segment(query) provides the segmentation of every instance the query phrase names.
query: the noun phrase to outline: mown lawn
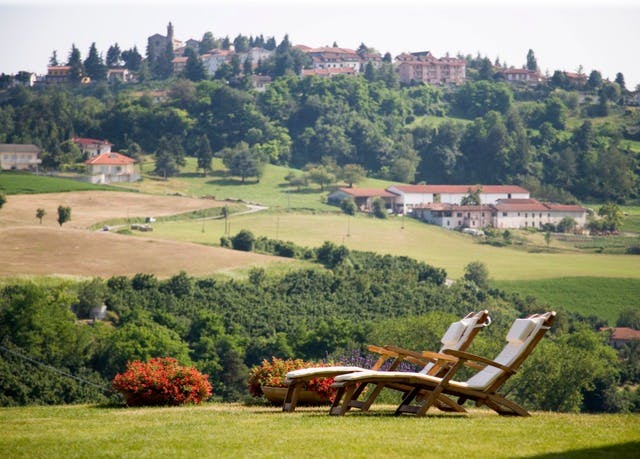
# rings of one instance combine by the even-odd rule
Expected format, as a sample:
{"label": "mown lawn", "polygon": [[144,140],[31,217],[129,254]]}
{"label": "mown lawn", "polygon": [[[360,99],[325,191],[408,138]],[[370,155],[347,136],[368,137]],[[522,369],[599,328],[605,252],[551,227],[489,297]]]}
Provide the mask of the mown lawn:
{"label": "mown lawn", "polygon": [[503,418],[483,410],[477,410],[468,416],[432,414],[422,418],[392,416],[390,410],[377,407],[370,413],[350,413],[344,417],[329,417],[324,409],[306,409],[291,413],[282,413],[279,408],[242,406],[229,404],[206,404],[198,407],[130,409],[83,406],[30,407],[0,409],[0,456],[13,458],[126,457],[336,457],[361,458],[422,457],[454,458],[467,457],[498,458],[527,457],[546,455],[568,457],[636,457],[640,443],[640,415],[588,415],[535,413],[529,418]]}
{"label": "mown lawn", "polygon": [[607,320],[609,324],[614,327],[619,314],[623,309],[632,308],[640,310],[640,279],[622,278],[575,277],[565,278],[510,281],[493,281],[493,285],[507,291],[517,292],[523,296],[532,296],[554,308],[561,308],[588,316],[593,315]]}
{"label": "mown lawn", "polygon": [[[525,280],[564,277],[591,276],[602,277],[627,277],[640,278],[640,260],[637,256],[623,255],[542,252],[532,253],[507,247],[499,248],[477,243],[473,237],[422,223],[411,218],[393,217],[381,220],[362,215],[351,217],[341,214],[320,214],[288,212],[272,213],[260,212],[230,217],[230,234],[234,235],[242,229],[249,229],[257,236],[290,241],[308,247],[317,247],[327,240],[354,249],[408,256],[446,269],[449,277],[456,278],[461,276],[466,265],[472,261],[479,260],[487,263],[491,278],[498,280]],[[204,223],[204,233],[202,222],[169,222],[154,225],[154,237],[189,241],[198,243],[217,244],[224,233],[224,220],[209,220]]]}
{"label": "mown lawn", "polygon": [[97,190],[123,191],[123,189],[110,186],[99,185],[95,185],[70,179],[55,177],[15,172],[0,172],[0,190],[8,195],[19,194],[54,193],[59,192]]}

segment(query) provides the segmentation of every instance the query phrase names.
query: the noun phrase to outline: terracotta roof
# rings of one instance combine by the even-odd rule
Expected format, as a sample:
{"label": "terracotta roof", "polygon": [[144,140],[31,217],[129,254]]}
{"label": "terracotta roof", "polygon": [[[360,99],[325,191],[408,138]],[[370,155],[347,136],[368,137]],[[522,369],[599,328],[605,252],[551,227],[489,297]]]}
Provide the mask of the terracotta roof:
{"label": "terracotta roof", "polygon": [[388,191],[383,189],[367,188],[354,188],[342,187],[338,189],[338,190],[350,195],[354,197],[374,197],[372,196],[381,197],[396,197],[397,195]]}
{"label": "terracotta roof", "polygon": [[100,140],[88,138],[82,138],[76,137],[72,139],[74,143],[87,146],[88,145],[114,145],[112,144],[106,140]]}
{"label": "terracotta roof", "polygon": [[537,71],[533,70],[517,68],[511,68],[507,69],[500,69],[499,72],[505,74],[533,74],[537,75],[538,73]]}
{"label": "terracotta roof", "polygon": [[501,199],[493,206],[500,211],[529,211],[538,212],[542,211],[547,212],[549,209],[543,204],[535,199]]}
{"label": "terracotta roof", "polygon": [[513,185],[393,185],[393,187],[405,193],[433,193],[437,194],[450,193],[458,193],[467,194],[469,189],[475,190],[480,186],[483,194],[508,193],[529,193],[527,190],[521,187]]}
{"label": "terracotta roof", "polygon": [[586,212],[586,209],[579,205],[565,205],[553,203],[545,203],[543,204],[551,210],[557,211],[574,212]]}
{"label": "terracotta roof", "polygon": [[428,203],[415,206],[414,209],[422,209],[436,211],[469,211],[467,212],[476,211],[487,211],[492,210],[493,205],[461,205],[446,203]]}
{"label": "terracotta roof", "polygon": [[126,165],[131,164],[135,162],[135,160],[119,153],[112,152],[110,153],[103,153],[92,158],[84,162],[89,165]]}
{"label": "terracotta roof", "polygon": [[609,329],[612,331],[611,339],[616,340],[632,340],[636,339],[640,340],[640,330],[636,330],[631,328],[625,327],[617,327]]}
{"label": "terracotta roof", "polygon": [[71,66],[47,66],[48,70],[71,70]]}
{"label": "terracotta roof", "polygon": [[186,63],[188,59],[188,57],[175,57],[172,61],[172,63]]}

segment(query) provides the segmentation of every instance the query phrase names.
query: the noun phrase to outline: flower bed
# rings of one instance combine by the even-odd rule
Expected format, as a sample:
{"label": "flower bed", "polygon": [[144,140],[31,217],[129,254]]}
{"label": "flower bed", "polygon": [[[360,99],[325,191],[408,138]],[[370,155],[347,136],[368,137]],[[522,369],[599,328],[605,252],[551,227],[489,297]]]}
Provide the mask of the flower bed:
{"label": "flower bed", "polygon": [[[262,364],[251,369],[249,374],[248,387],[249,392],[255,397],[260,397],[264,395],[262,388],[264,386],[280,388],[287,388],[285,381],[286,375],[289,371],[306,368],[330,366],[334,364],[328,363],[305,361],[301,359],[281,359],[276,357],[272,357],[271,361],[263,360]],[[305,389],[318,394],[323,401],[328,401],[332,400],[336,390],[330,386],[333,384],[333,378],[314,378],[307,382]]]}
{"label": "flower bed", "polygon": [[126,371],[115,376],[112,384],[115,391],[123,394],[127,405],[135,406],[179,405],[190,403],[197,404],[211,396],[212,388],[208,380],[208,376],[201,373],[195,368],[182,366],[173,358],[165,357],[163,358],[153,358],[146,362],[137,361],[129,362]]}

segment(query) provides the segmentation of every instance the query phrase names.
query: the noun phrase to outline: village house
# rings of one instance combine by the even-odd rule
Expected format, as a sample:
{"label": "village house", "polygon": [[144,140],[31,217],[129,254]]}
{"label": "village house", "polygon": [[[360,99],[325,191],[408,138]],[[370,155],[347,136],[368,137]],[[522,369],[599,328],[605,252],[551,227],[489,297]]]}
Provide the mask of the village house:
{"label": "village house", "polygon": [[600,331],[608,331],[611,333],[610,338],[610,343],[613,348],[619,349],[635,340],[640,341],[640,330],[636,330],[632,328],[626,327],[615,327],[611,328],[604,328]]}
{"label": "village house", "polygon": [[543,79],[542,75],[538,71],[534,70],[524,69],[511,68],[507,69],[502,69],[498,70],[498,74],[502,76],[507,82],[514,83],[534,84],[541,83]]}
{"label": "village house", "polygon": [[173,73],[174,75],[178,75],[184,72],[187,63],[188,57],[184,57],[182,56],[180,57],[175,57],[172,61],[172,65]]}
{"label": "village house", "polygon": [[65,84],[70,82],[71,66],[48,66],[47,71],[46,80],[47,84]]}
{"label": "village house", "polygon": [[0,144],[0,169],[5,170],[36,170],[41,161],[38,156],[41,150],[35,145],[31,144]]}
{"label": "village house", "polygon": [[125,68],[110,68],[107,72],[107,80],[110,84],[117,83],[125,83],[134,82],[136,79],[135,75],[129,70]]}
{"label": "village house", "polygon": [[88,138],[75,137],[71,141],[79,147],[85,157],[90,158],[99,155],[103,153],[110,153],[111,151],[112,144],[106,140],[100,140]]}
{"label": "village house", "polygon": [[341,187],[337,190],[328,196],[328,204],[340,205],[343,200],[352,198],[359,211],[364,212],[371,212],[373,201],[377,198],[384,200],[386,209],[393,209],[397,195],[384,189],[373,189]]}
{"label": "village house", "polygon": [[460,204],[463,198],[468,195],[470,191],[476,191],[480,188],[479,198],[482,204],[488,204],[495,203],[500,199],[527,199],[531,196],[528,191],[521,187],[513,185],[393,185],[387,188],[387,190],[399,196],[395,202],[395,212],[404,214],[412,211],[413,207],[436,203]]}
{"label": "village house", "polygon": [[222,65],[230,62],[232,57],[234,53],[229,50],[225,50],[217,49],[207,53],[200,56],[201,60],[205,69],[206,74],[209,76],[213,76]]}
{"label": "village house", "polygon": [[135,167],[135,160],[119,153],[113,152],[106,152],[93,157],[84,162],[88,169],[90,183],[103,184],[127,182],[133,182],[139,180],[140,176]]}
{"label": "village house", "polygon": [[396,68],[399,76],[399,80],[403,83],[421,82],[432,84],[463,84],[466,77],[466,64],[464,60],[449,57],[437,58],[428,51],[422,52],[404,53],[396,57]]}
{"label": "village house", "polygon": [[168,23],[167,30],[167,35],[165,36],[156,33],[148,38],[147,48],[149,59],[153,62],[159,56],[166,51],[169,43],[171,43],[174,50],[181,48],[183,45],[181,41],[174,38],[174,30],[171,22]]}
{"label": "village house", "polygon": [[303,51],[312,59],[312,70],[320,69],[324,70],[329,69],[351,69],[355,74],[360,72],[361,64],[362,60],[355,50],[345,48],[333,47],[323,47],[319,48],[310,48]]}
{"label": "village house", "polygon": [[432,203],[430,204],[424,204],[414,207],[412,215],[416,218],[435,225],[449,229],[460,228],[481,228],[492,225],[494,219],[495,209],[488,205],[462,205],[446,203]]}
{"label": "village house", "polygon": [[328,68],[306,69],[302,69],[301,74],[302,77],[316,76],[326,78],[330,78],[334,76],[341,75],[354,76],[359,72],[351,67],[346,67],[344,68]]}

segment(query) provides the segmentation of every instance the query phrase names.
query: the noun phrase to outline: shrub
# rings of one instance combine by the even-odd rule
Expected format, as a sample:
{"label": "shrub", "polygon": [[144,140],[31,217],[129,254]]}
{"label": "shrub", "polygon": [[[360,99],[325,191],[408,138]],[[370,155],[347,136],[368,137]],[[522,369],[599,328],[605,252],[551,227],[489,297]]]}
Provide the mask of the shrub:
{"label": "shrub", "polygon": [[254,235],[251,231],[246,230],[242,230],[234,236],[231,240],[233,249],[238,250],[250,252],[254,250],[256,239]]}
{"label": "shrub", "polygon": [[357,207],[353,199],[354,198],[347,198],[342,201],[340,205],[341,209],[345,214],[350,215],[355,215],[356,211],[357,211]]}
{"label": "shrub", "polygon": [[146,362],[137,361],[129,362],[126,371],[115,376],[112,383],[114,390],[124,395],[127,406],[143,406],[178,405],[190,403],[198,404],[212,395],[212,387],[208,380],[208,376],[191,367],[181,366],[176,359],[166,357],[162,358],[153,358]]}
{"label": "shrub", "polygon": [[[254,367],[250,370],[248,382],[248,391],[255,397],[260,397],[264,394],[260,386],[287,387],[285,381],[287,372],[299,369],[317,367],[329,366],[332,364],[307,361],[300,359],[281,359],[276,357],[272,357],[271,361],[263,360],[262,364]],[[335,389],[331,387],[334,380],[333,378],[314,378],[306,383],[306,390],[313,391],[317,393],[326,400],[331,400],[335,394]]]}

